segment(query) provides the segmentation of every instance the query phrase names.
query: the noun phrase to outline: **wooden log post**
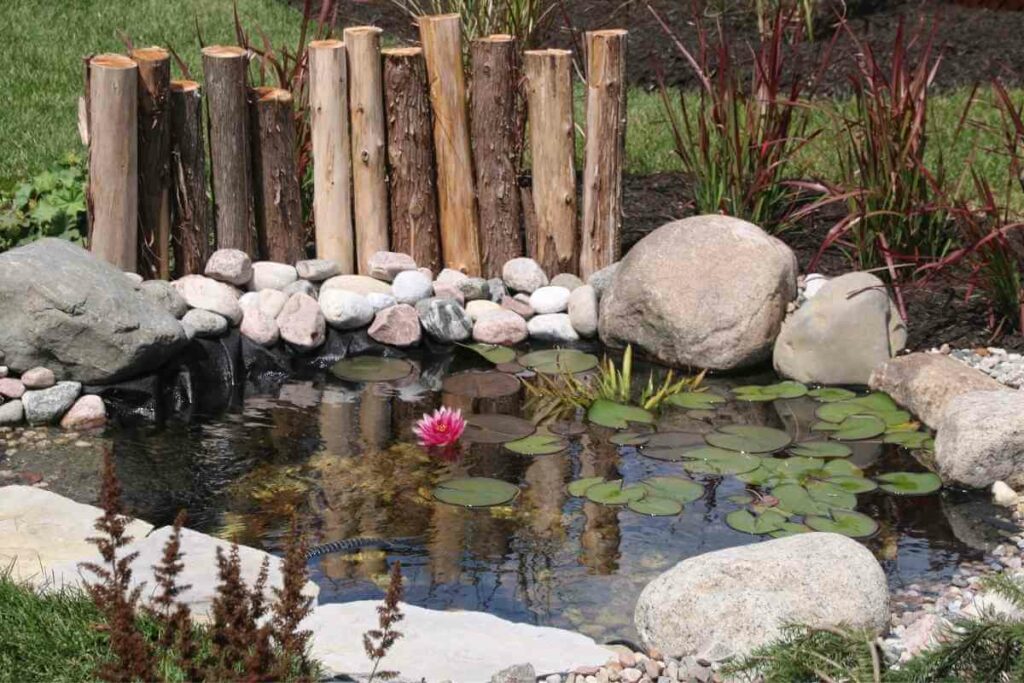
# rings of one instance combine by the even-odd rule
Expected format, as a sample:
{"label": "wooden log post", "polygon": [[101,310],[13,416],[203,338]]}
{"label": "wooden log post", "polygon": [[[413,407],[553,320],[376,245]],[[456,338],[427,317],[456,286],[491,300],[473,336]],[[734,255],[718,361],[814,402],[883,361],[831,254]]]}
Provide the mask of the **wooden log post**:
{"label": "wooden log post", "polygon": [[627,30],[603,30],[586,33],[587,56],[586,129],[580,256],[580,276],[585,279],[594,272],[614,263],[620,257],[620,239],[622,220],[622,175],[624,162],[627,115],[626,60]]}
{"label": "wooden log post", "polygon": [[207,106],[217,248],[234,248],[244,251],[254,258],[258,257],[254,229],[252,167],[251,158],[246,78],[249,58],[245,49],[235,46],[208,46],[202,50]]}
{"label": "wooden log post", "polygon": [[368,274],[370,259],[376,251],[389,250],[388,231],[388,196],[386,180],[385,130],[380,43],[381,28],[369,26],[346,28],[343,33],[349,61],[349,89],[351,128],[351,145],[357,266],[358,273]]}
{"label": "wooden log post", "polygon": [[434,116],[434,142],[437,160],[439,210],[442,250],[446,266],[476,276],[482,273],[477,212],[462,54],[461,22],[458,14],[419,17],[419,30],[425,56]]}
{"label": "wooden log post", "polygon": [[90,58],[88,80],[89,178],[87,195],[91,218],[89,238],[92,253],[124,271],[136,272],[137,266],[138,202],[137,86],[138,68],[135,62],[126,56],[115,54],[102,54]]}
{"label": "wooden log post", "polygon": [[132,49],[130,56],[138,64],[138,115],[139,205],[138,270],[145,279],[170,279],[170,228],[171,192],[169,163],[170,153],[169,115],[170,55],[166,50],[158,47]]}
{"label": "wooden log post", "polygon": [[471,48],[471,118],[473,153],[478,199],[482,266],[485,277],[500,277],[504,262],[524,254],[518,174],[521,135],[517,120],[517,90],[518,82],[517,47],[514,39],[507,35],[494,35],[473,41]]}
{"label": "wooden log post", "polygon": [[425,64],[422,48],[397,48],[384,51],[384,91],[388,136],[387,140],[391,217],[391,242],[393,250],[410,254],[419,266],[430,268],[435,274],[443,268],[439,232],[432,119]]}
{"label": "wooden log post", "polygon": [[293,97],[287,90],[273,87],[260,87],[250,90],[254,200],[258,245],[262,257],[279,263],[292,264],[305,258],[305,236],[302,222],[300,184],[295,155],[295,133]]}
{"label": "wooden log post", "polygon": [[338,40],[316,40],[309,44],[311,135],[313,159],[314,191],[313,207],[317,258],[337,261],[343,274],[355,273],[355,237],[353,232],[351,184],[352,176],[349,125],[347,61],[345,44]]}
{"label": "wooden log post", "polygon": [[189,80],[173,80],[170,84],[170,171],[172,182],[171,225],[171,240],[174,256],[174,274],[176,278],[191,274],[202,274],[210,254],[210,236],[206,189],[205,151],[202,124],[202,99],[199,84]]}
{"label": "wooden log post", "polygon": [[573,119],[572,58],[570,51],[552,49],[525,52],[524,58],[532,164],[532,192],[536,217],[537,233],[530,241],[536,252],[529,254],[551,275],[562,272],[575,273],[577,264],[576,183],[574,166],[575,136]]}

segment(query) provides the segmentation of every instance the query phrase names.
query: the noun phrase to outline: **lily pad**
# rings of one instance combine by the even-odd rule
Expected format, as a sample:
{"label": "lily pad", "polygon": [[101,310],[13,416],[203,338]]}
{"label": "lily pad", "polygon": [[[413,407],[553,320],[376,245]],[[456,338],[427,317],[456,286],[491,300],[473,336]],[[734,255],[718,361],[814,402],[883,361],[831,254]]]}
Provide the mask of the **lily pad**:
{"label": "lily pad", "polygon": [[924,447],[931,437],[928,433],[919,431],[896,431],[898,432],[888,433],[883,437],[883,443],[891,444],[895,444],[911,449]]}
{"label": "lily pad", "polygon": [[840,422],[840,428],[830,434],[831,438],[838,440],[860,440],[872,438],[881,435],[885,430],[885,423],[878,417],[871,415],[852,415]]}
{"label": "lily pad", "polygon": [[831,508],[854,509],[857,504],[857,499],[855,494],[833,485],[827,481],[810,481],[805,486],[812,499],[818,502],[826,504]]}
{"label": "lily pad", "polygon": [[855,494],[865,493],[878,489],[878,484],[872,480],[857,476],[841,475],[831,476],[827,480],[830,485]]}
{"label": "lily pad", "polygon": [[528,437],[537,430],[533,423],[527,420],[509,415],[489,414],[473,414],[466,417],[467,425],[462,437],[467,441],[477,443],[505,443]]}
{"label": "lily pad", "polygon": [[471,477],[443,481],[433,489],[432,494],[435,499],[441,502],[453,505],[472,508],[497,506],[510,502],[518,496],[520,490],[517,486],[497,479],[482,477]]}
{"label": "lily pad", "polygon": [[808,392],[808,396],[813,398],[820,402],[826,403],[849,400],[856,397],[856,393],[849,390],[837,387],[821,387]]}
{"label": "lily pad", "polygon": [[734,452],[726,452],[729,454],[705,459],[684,460],[683,466],[688,472],[699,474],[724,475],[738,475],[755,470],[760,466],[762,458],[750,454]]}
{"label": "lily pad", "polygon": [[524,438],[505,443],[504,446],[507,450],[523,455],[547,455],[562,452],[568,447],[569,443],[557,435],[547,434],[534,434]]}
{"label": "lily pad", "polygon": [[358,382],[392,381],[404,378],[412,372],[413,368],[412,364],[402,359],[371,356],[358,356],[340,360],[332,366],[331,371],[337,377],[345,381]]}
{"label": "lily pad", "polygon": [[818,531],[838,533],[854,538],[864,538],[872,536],[878,531],[878,523],[870,517],[861,513],[849,510],[833,509],[830,517],[822,516],[809,516],[804,519],[804,523],[813,530]]}
{"label": "lily pad", "polygon": [[705,441],[709,444],[716,447],[744,453],[768,453],[780,450],[790,444],[792,438],[786,432],[773,428],[750,425],[727,425],[705,435]]}
{"label": "lily pad", "polygon": [[933,473],[928,472],[924,473],[894,472],[877,476],[881,489],[893,494],[906,496],[921,495],[926,495],[939,490],[942,484],[940,478]]}
{"label": "lily pad", "polygon": [[715,406],[726,402],[725,398],[715,393],[708,391],[703,391],[695,392],[689,391],[680,393],[670,396],[664,403],[691,410],[706,410],[714,408]]}
{"label": "lily pad", "polygon": [[516,358],[516,353],[512,348],[505,346],[482,343],[473,343],[471,344],[460,344],[461,346],[474,351],[495,365],[513,362]]}
{"label": "lily pad", "polygon": [[732,390],[738,400],[749,401],[769,401],[779,399],[789,399],[801,397],[808,393],[808,389],[804,384],[793,381],[784,381],[775,384],[767,385],[750,385],[737,387]]}
{"label": "lily pad", "polygon": [[568,490],[569,494],[575,497],[583,497],[588,489],[593,486],[604,482],[605,480],[601,477],[591,477],[575,480],[568,485]]}
{"label": "lily pad", "polygon": [[553,433],[562,436],[569,437],[578,436],[586,432],[586,427],[582,422],[576,421],[556,421],[548,424],[548,430]]}
{"label": "lily pad", "polygon": [[610,437],[609,441],[615,445],[624,446],[642,446],[648,442],[651,436],[651,433],[621,432]]}
{"label": "lily pad", "polygon": [[813,530],[805,525],[800,523],[787,522],[782,524],[780,529],[769,534],[774,538],[781,538],[797,534],[810,532]]}
{"label": "lily pad", "polygon": [[683,504],[676,500],[651,496],[648,495],[638,500],[632,500],[628,501],[627,506],[631,511],[650,516],[672,516],[681,513],[683,509]]}
{"label": "lily pad", "polygon": [[588,410],[587,417],[590,422],[615,429],[627,429],[630,422],[645,423],[653,423],[654,419],[653,414],[639,407],[622,404],[603,399],[598,399],[593,402]]}
{"label": "lily pad", "polygon": [[740,505],[746,505],[754,502],[755,498],[752,494],[746,493],[736,494],[728,496],[727,499],[730,502]]}
{"label": "lily pad", "polygon": [[705,442],[702,434],[694,432],[686,432],[671,431],[667,432],[660,432],[652,434],[640,453],[649,458],[667,461],[678,461],[689,456],[686,451],[692,450],[694,446],[703,446]]}
{"label": "lily pad", "polygon": [[798,515],[823,515],[828,514],[830,506],[826,503],[815,499],[806,488],[797,484],[789,483],[771,488],[771,495],[779,500],[778,507]]}
{"label": "lily pad", "polygon": [[700,499],[704,494],[704,487],[698,483],[681,477],[665,476],[651,477],[639,483],[647,489],[648,496],[670,499],[683,503],[688,503]]}
{"label": "lily pad", "polygon": [[599,362],[596,356],[571,349],[550,349],[528,353],[519,357],[518,362],[522,365],[540,373],[549,374],[574,374],[587,371],[597,367]]}
{"label": "lily pad", "polygon": [[646,495],[646,489],[640,485],[623,486],[622,479],[593,485],[586,490],[586,497],[593,502],[608,505],[624,505],[633,500],[638,500]]}
{"label": "lily pad", "polygon": [[725,520],[730,527],[738,531],[754,535],[761,535],[780,530],[787,521],[786,515],[774,510],[766,510],[757,516],[746,510],[736,510],[726,515]]}
{"label": "lily pad", "polygon": [[788,452],[796,456],[819,458],[844,458],[852,455],[852,449],[843,444],[826,441],[809,441],[796,444],[789,448]]}
{"label": "lily pad", "polygon": [[495,371],[468,371],[451,375],[444,379],[442,386],[445,392],[473,398],[498,398],[515,394],[521,389],[520,381],[514,376],[506,373]]}

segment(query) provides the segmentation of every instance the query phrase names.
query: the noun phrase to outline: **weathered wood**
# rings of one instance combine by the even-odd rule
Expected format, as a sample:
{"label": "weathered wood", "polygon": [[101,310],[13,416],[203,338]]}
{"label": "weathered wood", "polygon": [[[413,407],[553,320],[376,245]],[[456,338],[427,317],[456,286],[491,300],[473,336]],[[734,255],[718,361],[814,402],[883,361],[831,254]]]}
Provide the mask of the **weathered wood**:
{"label": "weathered wood", "polygon": [[202,99],[199,84],[188,80],[175,80],[170,83],[170,164],[172,182],[171,239],[173,247],[175,277],[203,273],[211,251],[210,232],[206,186],[205,154],[202,123]]}
{"label": "weathered wood", "polygon": [[458,14],[419,17],[418,23],[429,79],[431,100],[434,113],[434,144],[436,150],[441,240],[445,266],[476,276],[482,274],[477,212],[462,54],[461,24]]}
{"label": "weathered wood", "polygon": [[138,140],[139,172],[139,212],[138,267],[140,275],[147,279],[168,279],[170,275],[170,222],[171,192],[169,162],[170,139],[168,106],[170,82],[170,55],[162,47],[132,49],[130,56],[138,64]]}
{"label": "weathered wood", "polygon": [[347,61],[345,44],[338,40],[317,40],[309,44],[311,130],[313,161],[314,193],[313,207],[317,258],[335,260],[340,265],[342,274],[355,273],[355,239],[352,220],[351,168],[351,150],[349,124]]}
{"label": "weathered wood", "polygon": [[253,204],[253,189],[246,79],[249,57],[247,51],[238,46],[208,46],[202,50],[207,107],[217,248],[237,248],[257,258]]}
{"label": "weathered wood", "polygon": [[571,51],[551,49],[525,52],[524,59],[532,164],[532,191],[537,223],[537,234],[531,242],[536,250],[530,254],[550,275],[561,272],[575,272],[577,263],[576,184],[574,165],[575,137],[573,118],[573,104]]}
{"label": "weathered wood", "polygon": [[286,90],[272,87],[258,87],[250,91],[254,195],[254,203],[259,250],[263,258],[280,263],[292,264],[305,258],[305,236],[302,222],[300,185],[295,154],[295,127],[292,95]]}
{"label": "weathered wood", "polygon": [[369,26],[345,28],[344,36],[349,62],[349,86],[351,129],[351,153],[352,157],[357,267],[359,273],[368,275],[370,259],[376,251],[388,250],[388,195],[386,182],[385,129],[380,48],[381,29]]}
{"label": "weathered wood", "polygon": [[517,100],[518,70],[516,41],[509,35],[495,35],[473,41],[471,48],[471,120],[474,166],[476,175],[482,265],[485,277],[500,277],[504,262],[524,254],[521,220],[521,207],[517,180],[520,152],[520,130],[517,124]]}
{"label": "weathered wood", "polygon": [[439,230],[431,111],[423,53],[421,48],[398,48],[383,51],[384,63],[384,89],[388,136],[387,145],[391,216],[391,244],[393,250],[411,255],[419,266],[429,268],[437,274],[442,267]]}
{"label": "weathered wood", "polygon": [[587,57],[586,134],[580,252],[580,276],[584,278],[618,260],[620,253],[620,240],[622,220],[622,183],[627,115],[626,60],[627,30],[605,30],[586,33]]}
{"label": "weathered wood", "polygon": [[125,271],[135,272],[137,264],[138,208],[137,80],[138,68],[135,62],[126,56],[115,54],[101,54],[90,59],[88,83],[89,167],[88,202],[90,209],[90,249],[97,256]]}

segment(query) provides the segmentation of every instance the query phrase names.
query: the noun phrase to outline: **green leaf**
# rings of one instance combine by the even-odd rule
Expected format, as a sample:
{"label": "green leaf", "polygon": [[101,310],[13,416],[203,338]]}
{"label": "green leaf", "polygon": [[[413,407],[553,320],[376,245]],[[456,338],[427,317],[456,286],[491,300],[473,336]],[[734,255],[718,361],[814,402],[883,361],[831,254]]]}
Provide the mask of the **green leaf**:
{"label": "green leaf", "polygon": [[823,515],[828,513],[830,505],[814,499],[806,488],[797,484],[782,484],[771,489],[771,495],[778,499],[780,507],[797,515]]}
{"label": "green leaf", "polygon": [[811,481],[806,484],[807,491],[811,498],[832,508],[853,509],[857,506],[857,500],[856,495],[832,484],[828,482],[818,481]]}
{"label": "green leaf", "polygon": [[595,424],[616,429],[627,429],[630,422],[653,423],[655,417],[650,412],[638,407],[617,403],[604,399],[597,399],[591,405],[587,414],[588,420]]}
{"label": "green leaf", "polygon": [[719,395],[709,391],[704,391],[696,392],[688,391],[672,395],[666,399],[665,403],[690,410],[706,410],[714,408],[715,406],[726,402],[725,398]]}
{"label": "green leaf", "polygon": [[572,482],[568,485],[568,490],[569,494],[575,497],[583,497],[588,489],[593,486],[604,482],[603,477],[590,477],[576,480]]}
{"label": "green leaf", "polygon": [[790,522],[787,522],[782,524],[780,529],[769,534],[774,538],[781,538],[797,534],[810,532],[813,530],[803,524]]}
{"label": "green leaf", "polygon": [[838,443],[826,441],[809,441],[792,445],[787,451],[793,455],[805,457],[820,458],[844,458],[851,455],[852,451],[848,446]]}
{"label": "green leaf", "polygon": [[568,442],[558,436],[550,434],[536,434],[513,441],[507,442],[503,446],[508,450],[523,455],[547,455],[557,453],[565,450],[568,446]]}
{"label": "green leaf", "polygon": [[933,493],[941,488],[942,484],[941,479],[933,473],[922,473],[894,472],[880,475],[876,477],[881,483],[880,488],[890,493],[903,496],[924,495]]}
{"label": "green leaf", "polygon": [[508,363],[513,362],[516,358],[516,354],[514,350],[508,347],[499,345],[480,343],[474,343],[470,344],[459,344],[463,347],[474,351],[492,363],[497,364]]}
{"label": "green leaf", "polygon": [[745,453],[768,453],[780,450],[790,444],[791,438],[786,432],[773,428],[750,425],[727,425],[705,435],[705,440],[712,446]]}
{"label": "green leaf", "polygon": [[596,368],[599,362],[596,356],[571,349],[550,349],[529,353],[519,357],[518,363],[539,373],[550,374],[575,374]]}
{"label": "green leaf", "polygon": [[704,494],[704,488],[701,484],[685,478],[669,476],[660,476],[658,477],[651,477],[639,483],[648,490],[648,496],[652,496],[674,500],[684,504],[700,499]]}
{"label": "green leaf", "polygon": [[683,508],[683,504],[676,500],[651,496],[650,495],[638,500],[632,500],[628,501],[627,506],[629,509],[640,514],[651,516],[669,516],[676,515],[682,512]]}
{"label": "green leaf", "polygon": [[780,512],[769,509],[756,516],[747,510],[736,510],[726,515],[725,520],[730,527],[738,531],[754,535],[765,534],[780,530],[787,522],[787,518]]}
{"label": "green leaf", "polygon": [[891,444],[895,444],[912,449],[924,447],[931,437],[928,433],[919,431],[897,431],[899,432],[887,433],[883,438],[883,443]]}
{"label": "green leaf", "polygon": [[735,494],[727,497],[727,501],[740,505],[746,505],[752,503],[755,499],[753,495],[748,493],[744,493],[740,494]]}
{"label": "green leaf", "polygon": [[849,400],[856,397],[856,393],[846,389],[835,387],[821,387],[808,392],[809,396],[821,402],[826,403]]}
{"label": "green leaf", "polygon": [[449,480],[442,482],[435,487],[432,494],[435,499],[441,502],[453,505],[472,508],[481,507],[490,507],[510,502],[518,496],[520,490],[517,486],[500,480],[483,477],[472,477]]}
{"label": "green leaf", "polygon": [[789,399],[796,398],[806,395],[808,391],[804,384],[793,381],[784,381],[775,384],[767,385],[749,385],[737,387],[732,390],[738,400],[747,401],[769,401],[779,399]]}
{"label": "green leaf", "polygon": [[[840,424],[840,428],[830,434],[831,438],[838,440],[860,440],[872,438],[881,435],[885,430],[885,423],[878,417],[871,415],[853,415],[843,420]],[[826,404],[830,406],[839,404]]]}
{"label": "green leaf", "polygon": [[858,467],[847,460],[832,460],[822,465],[822,470],[828,477],[837,476],[847,476],[858,477],[862,475],[862,470]]}
{"label": "green leaf", "polygon": [[462,437],[467,441],[477,443],[488,443],[492,444],[505,443],[521,439],[531,435],[536,431],[535,425],[530,421],[510,415],[490,414],[472,414],[466,417],[467,426]]}
{"label": "green leaf", "polygon": [[862,477],[856,476],[839,475],[829,477],[826,481],[833,486],[854,494],[864,493],[876,490],[879,486],[874,481]]}
{"label": "green leaf", "polygon": [[471,398],[500,398],[516,394],[521,389],[521,382],[513,375],[496,371],[469,370],[464,372],[453,374],[443,380],[442,387],[445,392]]}
{"label": "green leaf", "polygon": [[613,444],[621,446],[642,446],[648,442],[650,438],[650,433],[620,432],[610,437],[609,440]]}
{"label": "green leaf", "polygon": [[878,531],[878,525],[876,521],[864,514],[850,510],[832,509],[830,517],[822,516],[809,516],[805,518],[804,523],[813,530],[843,534],[852,538],[864,538],[872,536]]}
{"label": "green leaf", "polygon": [[625,505],[632,500],[638,500],[646,494],[647,489],[639,485],[623,486],[622,479],[609,482],[602,483],[589,487],[586,491],[586,497],[593,502],[608,505]]}
{"label": "green leaf", "polygon": [[407,361],[402,359],[371,356],[360,356],[352,358],[346,358],[339,361],[330,369],[334,375],[343,380],[355,382],[394,381],[408,376],[413,371],[413,366]]}
{"label": "green leaf", "polygon": [[759,467],[762,460],[759,456],[735,452],[726,452],[729,454],[705,459],[687,460],[683,462],[683,468],[692,473],[718,475],[736,475],[753,471]]}

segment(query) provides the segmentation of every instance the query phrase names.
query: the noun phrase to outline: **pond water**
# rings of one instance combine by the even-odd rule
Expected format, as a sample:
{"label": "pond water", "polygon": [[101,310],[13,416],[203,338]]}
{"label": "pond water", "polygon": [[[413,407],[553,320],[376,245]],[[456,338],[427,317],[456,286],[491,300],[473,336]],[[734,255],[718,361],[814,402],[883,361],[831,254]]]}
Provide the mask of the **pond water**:
{"label": "pond water", "polygon": [[[562,453],[520,456],[497,444],[472,444],[453,462],[434,456],[415,445],[411,427],[422,414],[445,404],[469,412],[527,416],[523,392],[499,398],[474,398],[443,391],[442,380],[455,373],[494,367],[470,350],[413,360],[413,374],[391,382],[349,383],[315,368],[238,392],[230,409],[152,425],[112,428],[107,433],[131,510],[154,524],[169,523],[180,508],[188,508],[190,527],[279,553],[293,513],[314,544],[356,537],[419,537],[407,550],[328,555],[310,561],[311,576],[321,586],[320,602],[379,599],[391,560],[403,562],[407,602],[430,608],[484,610],[512,620],[577,629],[600,640],[635,637],[632,609],[644,584],[685,557],[764,539],[729,528],[724,516],[745,506],[729,499],[749,489],[736,477],[688,473],[681,462],[649,458],[636,447],[610,444],[611,429],[590,425]],[[985,541],[975,521],[993,513],[979,497],[951,491],[911,497],[875,491],[858,495],[857,509],[878,521],[879,532],[863,541],[880,559],[894,587],[948,575],[959,561],[980,558]],[[819,401],[806,397],[755,402],[731,400],[707,412],[667,406],[658,417],[657,430],[701,433],[726,424],[765,425],[807,438]],[[569,495],[566,485],[583,476],[632,482],[663,475],[688,477],[705,486],[702,495],[676,516],[653,517]],[[478,510],[433,502],[429,491],[441,480],[467,476],[496,478],[522,487],[521,495],[509,504]],[[905,449],[876,439],[850,443],[853,453],[846,459],[870,476],[886,471],[924,471]],[[95,482],[93,462],[74,452],[34,466],[53,472],[54,489],[83,492]],[[707,379],[704,386],[727,397],[734,386],[777,382],[771,373],[763,375]],[[638,364],[633,375],[645,381],[650,367]]]}

